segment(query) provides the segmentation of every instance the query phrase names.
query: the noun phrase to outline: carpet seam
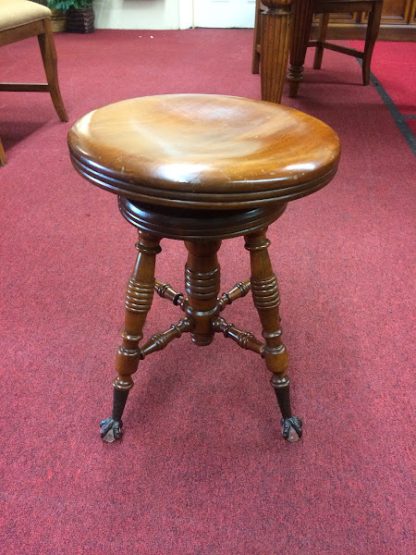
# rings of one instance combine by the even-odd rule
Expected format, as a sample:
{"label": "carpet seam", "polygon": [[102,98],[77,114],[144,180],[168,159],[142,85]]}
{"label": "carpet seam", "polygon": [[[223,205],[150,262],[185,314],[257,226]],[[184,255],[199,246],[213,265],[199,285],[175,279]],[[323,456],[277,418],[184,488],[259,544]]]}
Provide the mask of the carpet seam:
{"label": "carpet seam", "polygon": [[[405,139],[412,153],[416,156],[416,138],[406,121],[416,119],[416,115],[405,115],[401,113],[391,97],[372,71],[370,74],[370,81],[374,86],[377,92],[390,113],[399,130]],[[358,65],[362,66],[362,59],[357,59]]]}
{"label": "carpet seam", "polygon": [[407,117],[401,113],[394,102],[381,83],[372,72],[370,79],[376,90],[386,106],[396,124],[409,146],[411,151],[416,155],[416,139],[406,121],[406,119],[416,119],[416,117]]}

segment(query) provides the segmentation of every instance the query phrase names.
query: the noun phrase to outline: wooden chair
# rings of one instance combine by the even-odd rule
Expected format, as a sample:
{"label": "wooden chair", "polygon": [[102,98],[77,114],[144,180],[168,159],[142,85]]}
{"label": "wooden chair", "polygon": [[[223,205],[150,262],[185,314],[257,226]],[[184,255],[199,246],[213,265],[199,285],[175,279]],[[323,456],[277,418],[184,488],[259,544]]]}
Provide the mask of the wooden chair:
{"label": "wooden chair", "polygon": [[[33,36],[37,36],[47,79],[47,83],[0,83],[0,91],[49,92],[56,111],[61,121],[68,121],[68,117],[64,106],[59,87],[57,72],[57,58],[51,26],[51,11],[46,7],[27,0],[0,0],[0,46],[19,41]],[[0,138],[0,165],[4,165],[6,161],[4,149]]]}
{"label": "wooden chair", "polygon": [[[368,85],[370,80],[370,74],[371,60],[375,44],[379,31],[383,1],[381,0],[315,0],[314,5],[314,13],[321,14],[318,39],[308,42],[308,46],[315,46],[316,48],[313,69],[321,69],[323,53],[325,48],[338,52],[353,56],[362,60],[362,79],[364,85]],[[364,51],[360,51],[326,41],[326,36],[330,13],[353,13],[355,12],[366,12],[368,16]]]}
{"label": "wooden chair", "polygon": [[[291,86],[291,96],[296,96],[299,84],[302,79],[303,65],[307,47],[312,46],[316,47],[314,69],[320,69],[322,62],[323,52],[325,48],[356,57],[363,60],[362,69],[363,85],[369,85],[371,60],[380,25],[383,0],[312,0],[312,2],[303,0],[295,0],[294,7],[294,16],[290,60],[289,79]],[[364,52],[327,42],[326,35],[330,13],[350,13],[352,12],[363,12],[368,13]],[[263,33],[265,21],[269,18],[275,17],[275,13],[269,8],[270,0],[267,0],[267,6],[260,0],[256,0],[256,13],[253,45],[252,72],[258,74],[261,67],[261,72],[268,72],[267,64],[261,63],[261,51],[265,49]],[[312,14],[321,14],[317,40],[310,40],[310,36],[312,21]],[[274,78],[272,74],[270,79]]]}

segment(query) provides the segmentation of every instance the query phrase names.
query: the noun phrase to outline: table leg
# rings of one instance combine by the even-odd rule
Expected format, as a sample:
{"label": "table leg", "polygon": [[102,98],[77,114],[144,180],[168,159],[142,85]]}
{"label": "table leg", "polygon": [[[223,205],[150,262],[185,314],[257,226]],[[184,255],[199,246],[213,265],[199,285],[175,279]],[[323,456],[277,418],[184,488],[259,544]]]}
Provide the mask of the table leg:
{"label": "table leg", "polygon": [[303,79],[303,68],[306,54],[307,44],[310,34],[312,24],[313,10],[313,0],[295,0],[294,5],[294,13],[292,41],[290,55],[290,63],[287,77],[289,82],[289,96],[293,98],[297,96],[300,83]]}
{"label": "table leg", "polygon": [[261,0],[266,9],[260,13],[260,26],[261,30],[260,43],[260,54],[261,95],[263,100],[280,103],[287,71],[287,64],[289,52],[292,14],[292,0]]}

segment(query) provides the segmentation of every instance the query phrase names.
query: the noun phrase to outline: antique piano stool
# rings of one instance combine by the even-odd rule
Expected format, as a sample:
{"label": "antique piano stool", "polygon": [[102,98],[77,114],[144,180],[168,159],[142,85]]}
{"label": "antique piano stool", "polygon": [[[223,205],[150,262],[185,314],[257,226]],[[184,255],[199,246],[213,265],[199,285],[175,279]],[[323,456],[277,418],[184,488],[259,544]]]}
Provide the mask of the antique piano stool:
{"label": "antique piano stool", "polygon": [[[108,443],[122,437],[122,415],[138,364],[153,352],[163,349],[172,341],[187,332],[195,345],[203,346],[211,343],[216,332],[261,356],[272,373],[271,380],[282,416],[282,436],[289,441],[300,439],[302,432],[302,421],[292,414],[287,373],[288,357],[281,335],[278,286],[268,253],[267,227],[283,213],[288,202],[303,197],[325,186],[336,173],[340,149],[338,137],[332,129],[322,122],[296,110],[271,103],[221,95],[178,94],[145,97],[122,101],[97,109],[78,120],[69,132],[68,141],[72,162],[77,171],[94,185],[118,195],[119,207],[124,218],[138,229],[137,258],[128,286],[125,307],[125,322],[121,345],[117,353],[112,416],[100,422],[101,436]],[[237,283],[230,291],[220,295],[220,270],[217,255],[222,239],[244,236],[251,263],[251,278]],[[188,254],[185,269],[185,293],[176,292],[170,285],[155,280],[155,261],[162,237],[184,241]],[[183,317],[167,330],[152,336],[147,342],[141,343],[144,325],[155,293],[171,301],[183,312]],[[224,308],[250,291],[261,322],[263,341],[227,322],[222,315]]]}

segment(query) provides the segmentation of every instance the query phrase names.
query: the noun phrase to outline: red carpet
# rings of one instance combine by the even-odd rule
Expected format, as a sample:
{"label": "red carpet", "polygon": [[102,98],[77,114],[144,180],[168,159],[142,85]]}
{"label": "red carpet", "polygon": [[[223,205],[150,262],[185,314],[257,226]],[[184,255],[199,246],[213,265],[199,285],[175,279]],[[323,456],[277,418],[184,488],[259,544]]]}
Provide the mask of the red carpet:
{"label": "red carpet", "polygon": [[[372,82],[377,88],[381,97],[388,106],[392,116],[408,141],[408,142],[416,155],[416,43],[406,43],[384,42],[378,41],[375,47],[372,64]],[[362,48],[363,44],[356,40],[355,44]]]}
{"label": "red carpet", "polygon": [[[126,435],[121,443],[103,446],[98,435],[98,421],[110,412],[113,359],[122,321],[123,293],[134,255],[135,232],[118,214],[115,198],[83,181],[71,168],[64,139],[69,125],[58,123],[47,94],[2,93],[0,130],[9,162],[0,172],[1,250],[1,303],[2,451],[0,542],[4,555],[209,555],[414,555],[416,546],[415,449],[415,222],[415,159],[374,87],[360,87],[357,61],[328,52],[322,72],[308,72],[296,106],[325,120],[337,130],[344,145],[338,177],[325,190],[293,203],[271,232],[273,261],[280,277],[285,341],[290,352],[294,407],[305,423],[304,440],[291,446],[279,438],[278,413],[268,374],[260,360],[219,337],[211,347],[196,349],[187,336],[144,361],[125,412]],[[225,93],[259,98],[259,77],[250,75],[251,32],[245,31],[197,31],[177,32],[99,32],[91,36],[61,35],[57,37],[62,88],[71,120],[97,106],[128,97],[165,92]],[[30,41],[2,49],[4,79],[39,79],[39,60]],[[248,275],[248,261],[240,239],[225,242],[221,255],[225,288]],[[178,287],[182,283],[183,247],[172,241],[164,241],[157,274]],[[157,298],[147,326],[148,333],[167,326],[178,318],[175,309]],[[229,321],[258,332],[256,317],[247,298],[228,310]]]}

